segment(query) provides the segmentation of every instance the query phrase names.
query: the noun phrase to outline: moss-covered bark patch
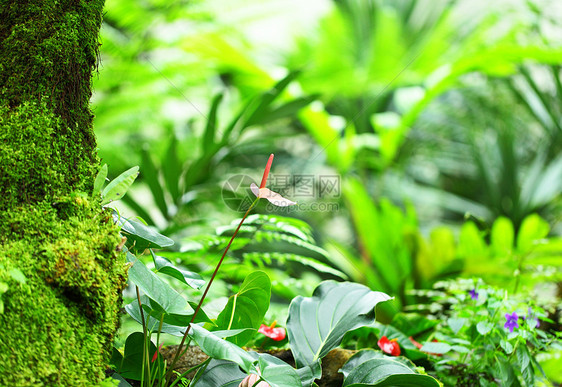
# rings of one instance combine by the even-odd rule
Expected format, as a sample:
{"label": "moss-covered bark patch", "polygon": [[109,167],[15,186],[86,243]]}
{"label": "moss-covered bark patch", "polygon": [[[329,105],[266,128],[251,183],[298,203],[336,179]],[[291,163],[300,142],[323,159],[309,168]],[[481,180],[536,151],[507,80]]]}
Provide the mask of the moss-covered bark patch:
{"label": "moss-covered bark patch", "polygon": [[[126,280],[125,258],[116,249],[121,237],[108,212],[102,210],[99,198],[91,197],[94,176],[99,167],[88,102],[91,95],[90,78],[96,61],[103,0],[0,0],[0,193],[0,282],[6,291],[1,294],[4,309],[0,316],[0,386],[97,386],[101,380],[110,356],[113,337],[117,328],[122,289]],[[25,284],[13,279],[13,268],[21,271],[26,278]]]}

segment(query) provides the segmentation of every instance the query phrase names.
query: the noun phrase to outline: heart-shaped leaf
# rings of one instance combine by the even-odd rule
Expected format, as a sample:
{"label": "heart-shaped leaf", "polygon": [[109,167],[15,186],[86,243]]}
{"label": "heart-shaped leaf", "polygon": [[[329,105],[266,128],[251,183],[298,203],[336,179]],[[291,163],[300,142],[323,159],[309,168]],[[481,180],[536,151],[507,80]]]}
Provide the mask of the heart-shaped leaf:
{"label": "heart-shaped leaf", "polygon": [[154,301],[168,314],[180,314],[184,315],[193,312],[192,308],[189,306],[184,298],[168,284],[145,266],[144,263],[137,259],[134,255],[127,251],[127,260],[133,264],[128,271],[129,279],[132,283],[139,287],[148,297]]}
{"label": "heart-shaped leaf", "polygon": [[[141,380],[142,374],[143,352],[145,339],[143,333],[139,332],[134,332],[127,337],[125,344],[124,355],[120,357],[120,353],[114,349],[114,353],[112,359],[112,363],[116,368],[116,370],[122,377],[134,380]],[[148,355],[150,360],[157,350],[156,346],[150,341]],[[156,368],[164,369],[164,364],[160,356],[154,361],[156,362],[152,366]]]}
{"label": "heart-shaped leaf", "polygon": [[[225,307],[217,318],[216,323],[219,329],[229,329],[252,328],[258,330],[269,307],[270,296],[271,292],[271,283],[269,278],[264,272],[258,271],[250,274],[246,277],[239,290],[236,294],[230,297]],[[241,346],[247,343],[252,337],[255,332],[249,332],[244,335],[240,335],[230,339],[234,343]]]}
{"label": "heart-shaped leaf", "polygon": [[440,387],[439,382],[430,376],[419,374],[414,371],[414,365],[409,363],[406,359],[388,357],[376,351],[370,350],[363,350],[354,355],[340,370],[345,376],[343,387],[349,387],[372,386],[401,386]]}
{"label": "heart-shaped leaf", "polygon": [[313,367],[316,379],[320,377],[320,370],[315,364],[331,350],[339,344],[346,332],[373,323],[375,315],[374,308],[380,302],[390,300],[391,297],[381,292],[377,292],[357,283],[325,281],[316,288],[312,297],[306,298],[298,295],[290,304],[287,327],[291,348],[298,368],[309,365]]}

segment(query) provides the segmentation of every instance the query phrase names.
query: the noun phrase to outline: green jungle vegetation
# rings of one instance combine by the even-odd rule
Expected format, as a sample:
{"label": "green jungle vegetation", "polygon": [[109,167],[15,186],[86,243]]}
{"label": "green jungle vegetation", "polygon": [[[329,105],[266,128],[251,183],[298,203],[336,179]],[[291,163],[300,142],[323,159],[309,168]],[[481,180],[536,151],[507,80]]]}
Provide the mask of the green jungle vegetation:
{"label": "green jungle vegetation", "polygon": [[180,0],[175,2],[156,0],[0,0],[0,275],[0,386],[238,387],[389,386],[562,386],[562,5],[556,0],[473,1],[465,0]]}

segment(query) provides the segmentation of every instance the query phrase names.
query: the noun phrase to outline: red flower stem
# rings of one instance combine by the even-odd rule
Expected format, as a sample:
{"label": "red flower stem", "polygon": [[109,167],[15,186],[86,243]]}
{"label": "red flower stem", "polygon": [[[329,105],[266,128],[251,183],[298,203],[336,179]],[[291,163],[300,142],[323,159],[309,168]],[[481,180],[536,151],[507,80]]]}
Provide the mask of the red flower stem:
{"label": "red flower stem", "polygon": [[274,156],[274,154],[270,154],[268,161],[265,168],[261,183],[259,188],[265,188],[267,180],[270,170]]}
{"label": "red flower stem", "polygon": [[[167,373],[166,382],[166,386],[169,381],[173,368],[178,360],[183,346],[187,337],[192,324],[193,324],[196,317],[208,292],[229,249],[238,232],[249,213],[256,204],[260,198],[256,198],[256,199],[250,206],[246,212],[235,230],[220,259],[214,271],[210,280],[207,285],[203,294],[193,314],[190,322],[178,347],[175,355],[173,360]],[[266,172],[268,172],[273,158],[273,154],[272,154],[266,168]],[[267,180],[267,173],[264,173],[264,176]]]}

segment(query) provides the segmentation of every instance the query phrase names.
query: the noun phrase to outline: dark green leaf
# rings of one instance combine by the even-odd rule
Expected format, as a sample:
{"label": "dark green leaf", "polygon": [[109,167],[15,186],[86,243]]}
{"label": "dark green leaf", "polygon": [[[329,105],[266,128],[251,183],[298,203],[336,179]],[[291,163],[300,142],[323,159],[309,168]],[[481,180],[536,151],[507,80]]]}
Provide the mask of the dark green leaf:
{"label": "dark green leaf", "polygon": [[[123,359],[120,368],[116,370],[122,377],[134,380],[141,380],[142,372],[143,349],[145,339],[143,333],[139,332],[135,332],[129,335],[125,343],[125,347]],[[156,346],[150,341],[149,345],[148,357],[150,361],[157,350]],[[162,370],[164,365],[162,360],[160,357],[156,360],[159,364],[152,364],[155,368],[159,366]]]}

